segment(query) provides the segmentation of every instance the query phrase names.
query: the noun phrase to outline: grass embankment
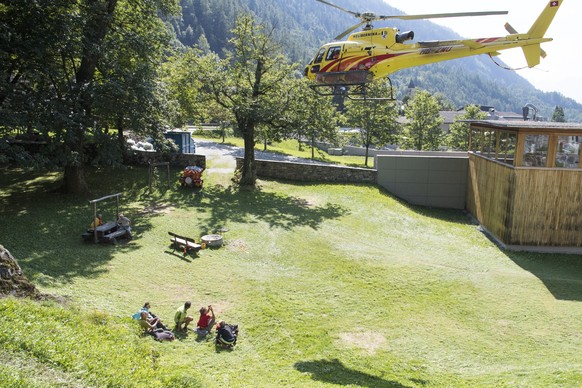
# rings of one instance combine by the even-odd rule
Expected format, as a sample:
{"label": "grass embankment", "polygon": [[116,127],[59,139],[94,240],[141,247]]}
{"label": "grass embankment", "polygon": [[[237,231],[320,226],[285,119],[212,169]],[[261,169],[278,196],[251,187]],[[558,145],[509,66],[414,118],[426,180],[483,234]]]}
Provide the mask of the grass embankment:
{"label": "grass embankment", "polygon": [[[67,306],[1,299],[0,310],[4,329],[0,337],[0,375],[17,385],[106,386],[179,386],[333,386],[338,384],[357,386],[582,386],[582,257],[574,256],[501,252],[460,212],[411,207],[372,186],[300,184],[262,181],[260,191],[238,191],[226,186],[229,178],[210,174],[201,193],[176,189],[147,194],[147,169],[129,169],[125,171],[93,171],[90,176],[93,198],[123,190],[122,210],[132,218],[138,236],[131,243],[114,246],[82,244],[79,235],[92,219],[87,199],[51,194],[58,175],[0,170],[0,242],[16,257],[24,271],[44,291],[69,299]],[[202,305],[213,304],[219,318],[241,325],[241,337],[235,351],[216,351],[211,341],[200,340],[192,333],[171,343],[156,343],[150,337],[141,338],[129,316],[145,301],[169,324],[177,307],[186,300],[193,301],[192,315]],[[171,249],[167,231],[197,237],[222,227],[229,227],[224,248],[201,251],[197,257],[185,257]],[[115,207],[109,203],[100,209],[109,220]],[[37,375],[18,369],[23,365],[33,365]]]}

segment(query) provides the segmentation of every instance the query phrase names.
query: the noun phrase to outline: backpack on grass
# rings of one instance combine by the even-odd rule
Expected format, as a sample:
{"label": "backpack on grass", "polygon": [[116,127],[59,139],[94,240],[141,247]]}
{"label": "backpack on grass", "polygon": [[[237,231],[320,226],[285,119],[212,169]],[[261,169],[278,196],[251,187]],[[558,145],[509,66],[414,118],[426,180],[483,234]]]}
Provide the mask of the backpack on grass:
{"label": "backpack on grass", "polygon": [[157,329],[150,333],[154,338],[157,341],[171,341],[175,340],[175,336],[172,331],[160,329]]}

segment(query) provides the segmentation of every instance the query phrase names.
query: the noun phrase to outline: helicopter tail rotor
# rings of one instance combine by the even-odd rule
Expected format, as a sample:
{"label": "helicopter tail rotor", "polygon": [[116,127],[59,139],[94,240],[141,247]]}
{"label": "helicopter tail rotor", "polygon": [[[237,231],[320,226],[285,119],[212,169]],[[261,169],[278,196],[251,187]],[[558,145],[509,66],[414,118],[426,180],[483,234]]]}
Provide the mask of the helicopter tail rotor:
{"label": "helicopter tail rotor", "polygon": [[[507,31],[511,34],[518,34],[518,32],[507,22],[504,26]],[[540,47],[540,56],[541,58],[545,58],[547,57],[547,53]]]}

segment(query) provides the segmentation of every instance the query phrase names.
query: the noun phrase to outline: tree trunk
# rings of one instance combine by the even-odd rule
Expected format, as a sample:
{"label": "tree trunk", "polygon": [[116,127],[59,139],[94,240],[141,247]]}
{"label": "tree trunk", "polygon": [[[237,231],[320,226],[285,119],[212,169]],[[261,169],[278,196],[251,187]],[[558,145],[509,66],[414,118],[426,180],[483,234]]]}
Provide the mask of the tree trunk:
{"label": "tree trunk", "polygon": [[366,144],[365,151],[365,166],[368,167],[369,148],[369,144]]}
{"label": "tree trunk", "polygon": [[122,156],[122,160],[125,162],[127,158],[126,146],[125,142],[124,133],[124,128],[123,119],[120,114],[117,118],[117,128],[118,132],[117,135],[118,145],[120,152]]}
{"label": "tree trunk", "polygon": [[75,133],[68,145],[76,154],[65,168],[62,190],[69,193],[83,193],[88,191],[84,175],[83,165],[85,161],[84,148],[85,134],[91,120],[92,102],[89,89],[95,73],[96,67],[103,54],[101,50],[103,42],[111,27],[113,16],[118,0],[89,0],[87,10],[88,14],[83,35],[83,51],[79,67],[75,75],[75,91],[78,95],[80,107],[74,109],[75,113],[79,118],[81,129],[69,129]]}
{"label": "tree trunk", "polygon": [[84,194],[89,192],[87,184],[84,177],[84,170],[82,165],[69,165],[65,166],[65,170],[63,180],[62,191],[66,193]]}
{"label": "tree trunk", "polygon": [[243,167],[241,172],[241,176],[239,184],[242,186],[254,186],[256,182],[256,169],[254,149],[254,123],[250,122],[246,122],[243,133],[244,139],[244,156]]}
{"label": "tree trunk", "polygon": [[[369,145],[370,146],[372,135],[371,130],[367,128],[366,133],[365,152],[365,166],[368,167]],[[370,128],[370,124],[368,120],[368,128]]]}
{"label": "tree trunk", "polygon": [[[254,149],[255,144],[254,137],[254,133],[256,122],[256,114],[254,111],[243,116],[237,119],[239,127],[243,135],[244,141],[244,161],[239,184],[242,186],[255,186],[256,180],[256,167]],[[252,98],[254,100],[258,99],[262,76],[262,71],[264,64],[262,60],[258,60],[256,69],[255,70],[255,76],[253,85]]]}

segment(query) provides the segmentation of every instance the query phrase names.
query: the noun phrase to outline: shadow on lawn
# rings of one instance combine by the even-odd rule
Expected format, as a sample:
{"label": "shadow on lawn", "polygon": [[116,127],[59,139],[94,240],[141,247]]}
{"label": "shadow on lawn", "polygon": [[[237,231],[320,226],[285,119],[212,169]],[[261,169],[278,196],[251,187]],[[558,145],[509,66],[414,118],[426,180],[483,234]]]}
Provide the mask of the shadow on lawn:
{"label": "shadow on lawn", "polygon": [[407,387],[395,381],[388,381],[376,376],[348,368],[341,363],[337,358],[332,360],[324,360],[297,362],[294,366],[298,371],[311,374],[313,380],[340,385],[350,385],[366,387]]}
{"label": "shadow on lawn", "polygon": [[265,192],[258,189],[245,191],[218,185],[207,185],[201,192],[195,193],[188,189],[181,189],[170,194],[170,200],[176,207],[189,207],[196,210],[198,214],[206,213],[207,225],[201,225],[201,229],[212,231],[231,221],[252,224],[258,219],[269,224],[270,228],[278,228],[289,230],[298,227],[306,226],[316,230],[323,221],[340,217],[346,214],[348,210],[339,205],[328,203],[323,206],[316,206],[301,198],[286,194]]}
{"label": "shadow on lawn", "polygon": [[397,202],[402,206],[420,215],[438,220],[451,222],[462,225],[475,224],[462,210],[442,208],[437,208],[415,205],[408,203],[407,201],[396,196],[381,186],[376,186],[381,194]]}
{"label": "shadow on lawn", "polygon": [[582,255],[550,254],[523,252],[517,252],[505,251],[505,254],[515,263],[525,270],[531,273],[544,283],[549,292],[558,300],[582,301]]}
{"label": "shadow on lawn", "polygon": [[[108,271],[107,265],[114,252],[138,249],[138,243],[134,241],[117,245],[84,243],[80,236],[88,227],[92,220],[93,212],[88,200],[119,192],[123,193],[120,203],[120,211],[132,216],[127,204],[132,201],[130,191],[124,191],[124,183],[129,190],[144,188],[144,173],[139,171],[128,169],[120,174],[125,179],[109,179],[113,175],[111,170],[87,168],[87,179],[89,186],[98,189],[87,197],[58,193],[60,175],[58,172],[27,171],[3,171],[0,175],[0,198],[0,210],[9,222],[0,223],[1,243],[11,252],[36,284],[49,286],[56,283],[70,282],[76,277],[95,277]],[[115,220],[115,200],[109,200],[98,205],[98,212],[102,212],[106,221]],[[152,227],[148,218],[136,220],[138,234]]]}
{"label": "shadow on lawn", "polygon": [[[129,168],[124,170],[96,169],[87,168],[87,182],[94,192],[84,198],[79,196],[60,194],[55,191],[59,183],[59,173],[30,172],[23,179],[23,172],[1,172],[0,177],[0,211],[6,211],[8,222],[0,223],[1,243],[15,256],[23,268],[32,275],[34,283],[47,286],[74,281],[75,277],[93,278],[109,271],[108,265],[114,253],[140,249],[140,235],[152,229],[152,218],[166,215],[172,207],[190,208],[200,214],[205,214],[206,225],[200,225],[202,230],[215,230],[229,221],[253,223],[259,220],[266,222],[273,228],[291,229],[304,225],[316,230],[324,220],[340,217],[348,211],[337,204],[313,205],[302,199],[288,194],[272,193],[259,190],[245,191],[217,185],[208,185],[201,191],[177,188],[175,184],[181,170],[173,169],[170,174],[170,189],[164,179],[158,179],[157,192],[151,195],[147,192],[148,168]],[[131,219],[136,238],[130,243],[117,245],[82,243],[81,234],[88,228],[93,216],[93,210],[87,201],[118,192],[122,193],[119,210]],[[99,203],[97,211],[103,213],[105,221],[115,220],[115,199]]]}

